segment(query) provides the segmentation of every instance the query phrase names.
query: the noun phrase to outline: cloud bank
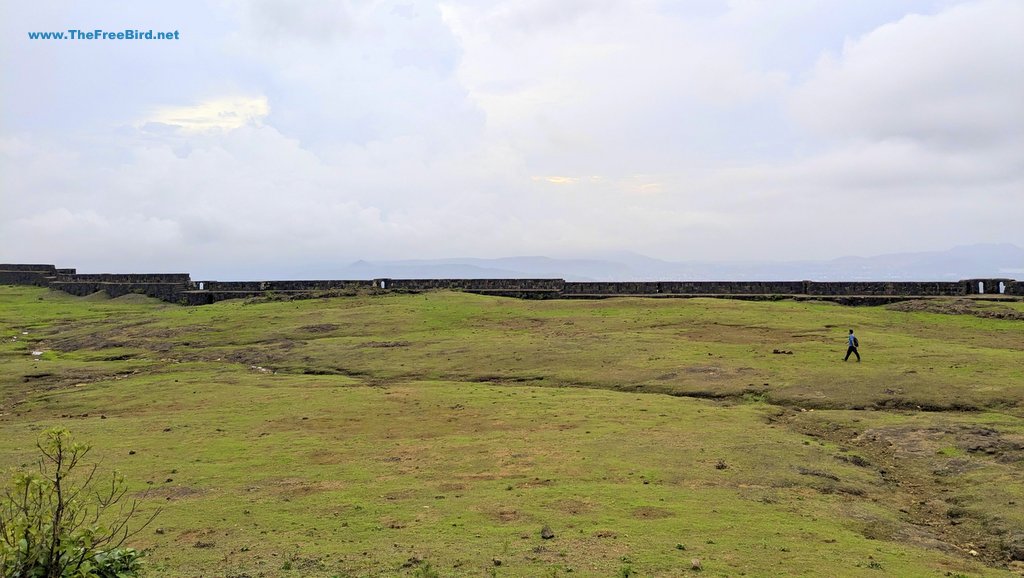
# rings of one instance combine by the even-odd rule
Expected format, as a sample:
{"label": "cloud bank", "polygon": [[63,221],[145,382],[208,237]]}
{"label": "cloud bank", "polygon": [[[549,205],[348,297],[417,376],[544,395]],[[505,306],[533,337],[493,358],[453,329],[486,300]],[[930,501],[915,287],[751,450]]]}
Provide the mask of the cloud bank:
{"label": "cloud bank", "polygon": [[[281,275],[323,272],[354,260],[521,255],[584,256],[627,249],[670,260],[803,259],[931,249],[976,242],[1024,242],[1024,8],[1014,0],[877,2],[835,4],[586,0],[566,2],[293,2],[264,0],[157,7],[135,3],[4,7],[1,71],[4,89],[0,139],[0,260],[54,262],[91,270],[177,269],[212,275],[243,269]],[[157,45],[59,44],[28,40],[25,31],[93,27],[112,29],[129,22],[181,29],[182,41]]]}

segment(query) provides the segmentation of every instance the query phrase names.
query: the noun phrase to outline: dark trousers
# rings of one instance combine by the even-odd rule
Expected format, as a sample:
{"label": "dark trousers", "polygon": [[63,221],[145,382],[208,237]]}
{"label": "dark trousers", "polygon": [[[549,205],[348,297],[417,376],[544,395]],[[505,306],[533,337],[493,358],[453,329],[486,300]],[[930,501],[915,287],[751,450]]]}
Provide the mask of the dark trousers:
{"label": "dark trousers", "polygon": [[852,346],[849,346],[845,357],[844,360],[845,361],[849,359],[851,353],[853,353],[857,358],[858,363],[861,359],[858,351],[856,347]]}

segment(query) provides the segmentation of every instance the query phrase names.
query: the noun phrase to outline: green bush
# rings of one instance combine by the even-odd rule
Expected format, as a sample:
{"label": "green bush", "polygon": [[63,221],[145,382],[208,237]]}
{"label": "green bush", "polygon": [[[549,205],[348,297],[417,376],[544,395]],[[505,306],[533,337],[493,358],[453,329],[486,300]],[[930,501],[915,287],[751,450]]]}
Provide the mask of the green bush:
{"label": "green bush", "polygon": [[131,578],[139,575],[141,554],[130,548],[122,547],[129,537],[146,527],[159,514],[159,509],[133,531],[128,526],[137,511],[138,501],[122,501],[128,489],[123,477],[115,471],[108,481],[99,482],[96,466],[81,463],[91,447],[75,441],[67,430],[58,428],[45,432],[37,445],[41,455],[35,472],[17,471],[12,477],[0,498],[0,574],[6,578]]}
{"label": "green bush", "polygon": [[142,570],[141,559],[142,554],[131,548],[116,548],[96,554],[93,558],[94,570],[97,576],[103,578],[129,578],[139,576]]}

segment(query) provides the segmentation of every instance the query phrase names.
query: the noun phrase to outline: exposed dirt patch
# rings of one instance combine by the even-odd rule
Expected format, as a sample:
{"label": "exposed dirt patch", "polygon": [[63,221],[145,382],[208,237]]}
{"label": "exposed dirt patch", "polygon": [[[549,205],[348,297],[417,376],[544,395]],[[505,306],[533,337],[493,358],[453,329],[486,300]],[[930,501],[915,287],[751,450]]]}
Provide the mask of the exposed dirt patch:
{"label": "exposed dirt patch", "polygon": [[77,335],[63,335],[70,330],[74,330],[74,326],[55,326],[46,344],[49,348],[63,352],[83,350],[95,350],[118,347],[129,347],[156,350],[167,350],[166,341],[182,336],[204,331],[209,328],[204,326],[193,326],[186,328],[173,328],[152,327],[149,321],[121,323],[110,328]]}
{"label": "exposed dirt patch", "polygon": [[411,343],[407,341],[371,341],[361,345],[362,347],[375,348],[385,348],[406,347],[411,345]]}
{"label": "exposed dirt patch", "polygon": [[469,474],[459,474],[455,477],[462,479],[478,481],[492,481],[497,479],[500,477],[498,475],[489,473],[473,473]]}
{"label": "exposed dirt patch", "polygon": [[942,300],[921,300],[905,301],[885,306],[890,310],[905,312],[920,312],[974,316],[984,318],[1015,320],[1019,321],[1024,320],[1024,313],[1001,304],[990,302],[983,302],[967,299],[958,299],[950,301]]}
{"label": "exposed dirt patch", "polygon": [[301,331],[312,333],[326,333],[335,331],[340,328],[337,324],[326,323],[324,324],[316,324],[304,326],[299,328],[300,332]]}
{"label": "exposed dirt patch", "polygon": [[509,523],[518,521],[522,519],[521,515],[517,510],[510,508],[503,508],[493,512],[492,512],[490,517],[501,523]]}
{"label": "exposed dirt patch", "polygon": [[956,443],[958,447],[972,454],[982,454],[993,456],[999,463],[1011,463],[1024,460],[1024,436],[1003,434],[990,428],[976,427],[967,427],[955,432]]}
{"label": "exposed dirt patch", "polygon": [[551,325],[557,322],[556,320],[547,318],[535,318],[531,317],[529,318],[522,318],[510,320],[513,327],[521,327],[536,328]]}
{"label": "exposed dirt patch", "polygon": [[673,517],[674,513],[666,509],[657,507],[645,506],[633,510],[632,514],[635,518],[642,519],[661,519]]}
{"label": "exposed dirt patch", "polygon": [[307,459],[309,462],[319,465],[333,465],[346,462],[346,457],[344,453],[340,451],[319,450],[308,454]]}
{"label": "exposed dirt patch", "polygon": [[[239,349],[225,354],[216,356],[214,360],[218,358],[232,363],[236,363],[248,366],[272,367],[285,361],[288,358],[283,354],[262,349]],[[206,356],[208,362],[210,356]]]}
{"label": "exposed dirt patch", "polygon": [[302,342],[297,342],[293,340],[287,339],[281,339],[266,343],[270,347],[280,350],[288,351],[294,348],[298,345],[302,344]]}
{"label": "exposed dirt patch", "polygon": [[796,468],[798,472],[803,475],[818,477],[834,481],[838,481],[841,479],[834,474],[821,470],[800,466]]}
{"label": "exposed dirt patch", "polygon": [[[893,397],[875,401],[871,405],[874,409],[881,410],[903,410],[937,412],[946,412],[950,411],[961,412],[971,412],[980,411],[982,408],[977,405],[960,401],[952,401],[947,404],[922,402],[899,397]],[[884,392],[890,395],[889,391],[896,391],[888,389]],[[854,409],[863,409],[862,406]]]}
{"label": "exposed dirt patch", "polygon": [[100,381],[119,380],[138,374],[138,370],[127,372],[113,373],[101,371],[92,371],[81,369],[62,371],[61,373],[39,372],[30,373],[23,376],[23,382],[32,383],[32,387],[35,392],[77,387]]}
{"label": "exposed dirt patch", "polygon": [[948,460],[940,466],[933,469],[932,473],[936,476],[951,476],[960,475],[976,469],[980,468],[981,464],[966,458],[954,458]]}
{"label": "exposed dirt patch", "polygon": [[283,371],[291,373],[299,373],[305,375],[339,375],[356,378],[362,378],[371,377],[366,372],[338,367],[308,367],[295,369],[287,368]]}
{"label": "exposed dirt patch", "polygon": [[556,503],[554,506],[559,511],[569,514],[576,515],[588,512],[593,510],[593,505],[583,501],[575,499],[567,499]]}
{"label": "exposed dirt patch", "polygon": [[207,528],[205,529],[194,529],[186,530],[177,535],[175,541],[179,543],[198,548],[211,547],[214,545],[212,538],[217,535],[217,531],[213,529]]}
{"label": "exposed dirt patch", "polygon": [[724,376],[725,371],[723,368],[715,366],[691,366],[683,369],[684,372],[690,374],[695,374],[712,378]]}
{"label": "exposed dirt patch", "polygon": [[934,455],[943,444],[943,438],[949,433],[943,428],[938,427],[922,428],[900,426],[869,429],[854,440],[861,443],[884,444],[898,456],[910,457],[915,456],[921,457]]}
{"label": "exposed dirt patch", "polygon": [[892,534],[892,538],[901,542],[941,551],[950,554],[960,553],[959,549],[953,545],[943,541],[938,535],[926,528],[918,525],[906,524],[895,530]]}
{"label": "exposed dirt patch", "polygon": [[292,555],[287,559],[293,569],[297,570],[305,576],[309,571],[326,570],[327,566],[323,560],[323,559],[316,557],[304,557],[296,555]]}
{"label": "exposed dirt patch", "polygon": [[1024,436],[1005,435],[991,428],[962,426],[917,428],[904,426],[869,429],[859,436],[856,441],[887,444],[897,455],[923,457],[932,456],[944,447],[950,445],[972,454],[983,454],[994,457],[998,461],[1006,463],[1024,460]]}
{"label": "exposed dirt patch", "polygon": [[555,480],[549,479],[544,479],[536,477],[518,484],[517,483],[517,487],[526,489],[528,488],[549,486],[553,484]]}
{"label": "exposed dirt patch", "polygon": [[136,493],[136,497],[140,499],[163,499],[169,501],[174,501],[188,498],[201,496],[207,493],[208,490],[185,486],[172,486],[164,485],[140,492]]}
{"label": "exposed dirt patch", "polygon": [[1024,530],[1007,535],[1000,543],[1000,549],[1011,561],[1018,562],[1024,562]]}
{"label": "exposed dirt patch", "polygon": [[266,489],[282,498],[289,499],[306,496],[325,491],[331,491],[343,489],[345,486],[341,482],[332,480],[324,481],[312,481],[304,479],[290,478],[271,480],[266,481],[263,485],[250,487],[251,490],[262,488]]}
{"label": "exposed dirt patch", "polygon": [[49,340],[47,343],[48,347],[54,350],[62,352],[69,352],[81,350],[94,350],[110,348],[124,347],[128,345],[125,340],[116,338],[110,338],[97,334],[85,334],[87,335],[65,337]]}
{"label": "exposed dirt patch", "polygon": [[[492,375],[482,375],[478,376],[470,377],[466,380],[477,383],[495,383],[499,384],[514,383],[521,383],[535,381],[544,381],[544,376],[514,376]],[[456,377],[452,378],[457,380],[461,378]]]}
{"label": "exposed dirt patch", "polygon": [[[948,423],[927,427],[908,425],[877,427],[861,432],[829,421],[792,419],[806,414],[782,412],[774,417],[798,426],[797,430],[814,437],[830,440],[859,455],[856,464],[850,455],[834,457],[855,465],[878,472],[877,484],[849,488],[874,501],[886,503],[891,510],[900,512],[897,519],[862,519],[862,532],[867,538],[899,541],[982,560],[991,565],[1003,566],[1015,559],[1017,543],[1012,537],[1024,532],[969,491],[969,482],[955,480],[958,475],[1006,463],[1013,469],[1024,457],[1024,436],[978,425]],[[832,481],[818,491],[850,493],[849,489]],[[1016,507],[1012,498],[1005,507]],[[813,470],[800,472],[817,476]]]}
{"label": "exposed dirt patch", "polygon": [[417,496],[418,492],[412,489],[404,489],[385,493],[381,496],[386,500],[391,501],[398,501],[411,499]]}
{"label": "exposed dirt patch", "polygon": [[855,454],[853,455],[838,455],[834,456],[837,460],[845,462],[860,467],[870,467],[872,464],[866,459],[861,456]]}
{"label": "exposed dirt patch", "polygon": [[138,357],[138,354],[128,353],[129,354],[124,354],[108,356],[102,358],[101,361],[123,361],[132,359]]}

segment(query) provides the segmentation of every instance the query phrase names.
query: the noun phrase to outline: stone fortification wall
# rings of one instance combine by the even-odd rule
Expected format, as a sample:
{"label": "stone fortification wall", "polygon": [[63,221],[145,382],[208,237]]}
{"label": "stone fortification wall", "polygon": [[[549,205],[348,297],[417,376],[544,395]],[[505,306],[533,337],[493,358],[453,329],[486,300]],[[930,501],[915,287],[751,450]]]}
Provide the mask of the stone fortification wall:
{"label": "stone fortification wall", "polygon": [[346,280],[222,281],[192,281],[187,273],[111,274],[78,274],[75,269],[59,269],[49,264],[0,264],[0,284],[13,284],[46,286],[76,295],[86,295],[103,290],[113,297],[134,293],[140,293],[168,301],[197,305],[228,299],[265,295],[269,293],[302,294],[340,290],[371,289],[387,291],[425,291],[442,289],[525,298],[594,298],[618,296],[646,296],[671,297],[715,296],[745,299],[822,299],[853,304],[877,304],[901,299],[982,295],[1024,296],[1024,283],[1009,279],[969,279],[953,282],[826,282],[802,281],[685,281],[607,282],[567,282],[562,279],[402,279]]}
{"label": "stone fortification wall", "polygon": [[988,279],[973,279],[963,281],[968,294],[1021,294],[1013,292],[1021,290],[1020,286],[1021,282],[1006,278],[992,278]]}
{"label": "stone fortification wall", "polygon": [[0,264],[0,271],[7,272],[24,272],[28,271],[37,272],[43,272],[55,275],[57,271],[54,265],[50,264]]}
{"label": "stone fortification wall", "polygon": [[55,278],[48,283],[49,287],[75,295],[84,296],[103,290],[111,297],[118,297],[129,294],[141,294],[171,302],[179,302],[183,292],[189,289],[190,277],[188,273],[169,273],[79,274],[72,268],[69,273],[58,273]]}
{"label": "stone fortification wall", "polygon": [[285,280],[281,281],[194,281],[189,284],[189,288],[178,296],[177,301],[187,305],[203,305],[225,300],[263,296],[278,293],[286,295],[318,293],[322,292],[366,290],[374,288],[374,281],[366,280]]}
{"label": "stone fortification wall", "polygon": [[141,294],[171,302],[179,302],[182,294],[187,288],[185,284],[177,283],[123,282],[91,282],[87,281],[71,282],[54,281],[49,284],[50,288],[78,296],[86,296],[103,290],[111,297],[118,297],[130,294]]}
{"label": "stone fortification wall", "polygon": [[112,297],[117,297],[128,294],[144,294],[167,301],[178,302],[183,291],[189,288],[190,279],[188,273],[170,274],[163,273],[143,274],[78,274],[75,268],[58,268],[49,264],[0,264],[0,284],[12,284],[45,286],[82,297],[102,290]]}
{"label": "stone fortification wall", "polygon": [[54,277],[45,272],[29,271],[8,271],[0,270],[0,284],[19,285],[28,285],[47,286]]}
{"label": "stone fortification wall", "polygon": [[375,288],[390,290],[421,291],[439,289],[465,290],[482,292],[497,291],[560,291],[566,283],[561,279],[396,279],[385,278],[373,280]]}
{"label": "stone fortification wall", "polygon": [[368,280],[292,280],[288,281],[234,281],[230,282],[212,281],[198,281],[192,282],[192,289],[219,292],[241,291],[248,292],[277,291],[319,291],[340,290],[360,288],[369,288],[373,287],[373,282]]}
{"label": "stone fortification wall", "polygon": [[811,295],[876,295],[899,296],[909,295],[916,296],[960,296],[968,294],[967,285],[962,281],[955,282],[807,282],[804,293]]}
{"label": "stone fortification wall", "polygon": [[801,294],[805,292],[804,281],[746,281],[738,282],[690,281],[688,282],[659,282],[661,293],[667,294],[686,295],[698,294],[703,295],[740,295]]}
{"label": "stone fortification wall", "polygon": [[657,294],[659,290],[659,282],[564,282],[561,293],[565,295],[644,295]]}
{"label": "stone fortification wall", "polygon": [[45,286],[56,276],[57,271],[54,265],[46,264],[0,264],[0,284],[28,285]]}
{"label": "stone fortification wall", "polygon": [[105,273],[101,274],[57,274],[57,281],[68,283],[190,283],[190,275],[186,273],[156,273],[138,274],[134,273],[120,274]]}

